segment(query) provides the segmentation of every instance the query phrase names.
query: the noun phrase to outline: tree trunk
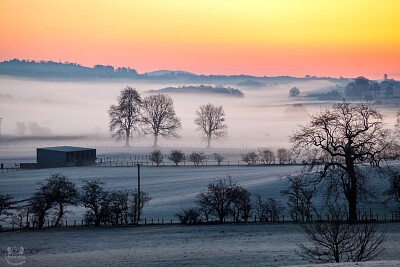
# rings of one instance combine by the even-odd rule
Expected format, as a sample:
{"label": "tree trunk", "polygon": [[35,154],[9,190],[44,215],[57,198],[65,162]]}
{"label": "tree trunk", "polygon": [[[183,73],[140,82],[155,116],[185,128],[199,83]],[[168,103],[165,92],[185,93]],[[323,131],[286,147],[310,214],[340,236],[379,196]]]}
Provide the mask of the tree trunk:
{"label": "tree trunk", "polygon": [[346,160],[346,163],[348,170],[347,172],[349,176],[349,183],[347,188],[348,189],[344,188],[345,192],[345,195],[347,199],[348,203],[349,223],[353,223],[357,221],[357,177],[354,164],[355,163],[350,160]]}
{"label": "tree trunk", "polygon": [[130,131],[128,130],[126,130],[126,138],[125,142],[126,140],[125,147],[130,147],[130,141],[129,143],[130,135]]}
{"label": "tree trunk", "polygon": [[61,204],[59,204],[59,211],[57,219],[55,223],[55,227],[59,227],[60,226],[59,223],[64,214],[63,207],[63,205]]}
{"label": "tree trunk", "polygon": [[211,148],[211,144],[210,146],[211,140],[211,135],[207,136],[207,142],[208,140],[207,148]]}
{"label": "tree trunk", "polygon": [[154,134],[154,140],[153,147],[158,147],[158,134]]}

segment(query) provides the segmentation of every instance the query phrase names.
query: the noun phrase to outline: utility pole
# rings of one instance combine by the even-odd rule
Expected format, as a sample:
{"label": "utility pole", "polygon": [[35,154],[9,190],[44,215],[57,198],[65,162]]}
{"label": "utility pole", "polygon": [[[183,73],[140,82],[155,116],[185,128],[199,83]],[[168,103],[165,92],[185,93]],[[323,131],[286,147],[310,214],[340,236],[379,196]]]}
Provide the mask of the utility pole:
{"label": "utility pole", "polygon": [[138,180],[138,184],[137,186],[138,188],[137,199],[138,197],[137,202],[137,222],[139,225],[140,219],[140,199],[141,195],[140,192],[140,163],[137,163],[138,178],[137,182]]}

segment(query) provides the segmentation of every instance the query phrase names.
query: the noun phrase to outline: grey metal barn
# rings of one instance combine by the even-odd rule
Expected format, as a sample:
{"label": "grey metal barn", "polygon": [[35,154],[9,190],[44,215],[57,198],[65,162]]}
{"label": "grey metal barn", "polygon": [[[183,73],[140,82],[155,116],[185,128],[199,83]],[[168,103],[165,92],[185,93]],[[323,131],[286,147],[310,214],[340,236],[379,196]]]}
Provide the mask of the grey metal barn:
{"label": "grey metal barn", "polygon": [[37,163],[39,168],[48,167],[69,166],[73,166],[90,165],[95,163],[96,157],[96,149],[79,147],[65,146],[61,146],[57,147],[53,147],[37,148]]}

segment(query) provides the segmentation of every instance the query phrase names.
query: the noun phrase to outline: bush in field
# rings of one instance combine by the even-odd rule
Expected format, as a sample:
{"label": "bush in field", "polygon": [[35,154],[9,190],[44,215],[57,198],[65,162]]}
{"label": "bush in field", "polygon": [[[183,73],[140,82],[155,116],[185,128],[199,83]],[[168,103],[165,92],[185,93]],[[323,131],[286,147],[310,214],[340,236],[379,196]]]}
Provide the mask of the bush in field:
{"label": "bush in field", "polygon": [[6,211],[11,207],[12,200],[12,197],[10,195],[6,194],[0,194],[0,220],[2,215],[8,215],[10,214]]}
{"label": "bush in field", "polygon": [[102,221],[106,215],[105,210],[108,204],[108,191],[104,190],[103,183],[97,180],[87,182],[83,185],[80,199],[82,204],[87,210],[84,217],[87,224],[93,223],[97,226],[100,226]]}
{"label": "bush in field", "polygon": [[173,162],[174,162],[175,166],[178,166],[179,163],[185,160],[185,156],[184,153],[179,150],[172,150],[170,154],[168,155],[168,159]]}
{"label": "bush in field", "polygon": [[218,153],[214,153],[213,156],[214,160],[216,160],[218,164],[218,166],[220,166],[222,161],[224,161],[226,159],[222,154]]}
{"label": "bush in field", "polygon": [[192,153],[191,153],[189,157],[191,162],[193,162],[195,166],[198,166],[203,165],[206,159],[206,155],[202,152],[194,152]]}
{"label": "bush in field", "polygon": [[161,151],[159,150],[155,150],[151,152],[150,157],[150,161],[154,162],[158,167],[163,161],[163,155]]}
{"label": "bush in field", "polygon": [[181,224],[197,224],[201,222],[202,222],[200,213],[199,209],[195,208],[191,207],[193,208],[182,209],[182,211],[176,214]]}

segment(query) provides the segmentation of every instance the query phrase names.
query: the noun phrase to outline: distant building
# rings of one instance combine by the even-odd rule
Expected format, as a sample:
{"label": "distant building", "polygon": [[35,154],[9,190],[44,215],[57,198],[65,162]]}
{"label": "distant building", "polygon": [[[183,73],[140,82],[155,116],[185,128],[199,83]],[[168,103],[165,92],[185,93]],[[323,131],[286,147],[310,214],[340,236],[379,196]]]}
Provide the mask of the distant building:
{"label": "distant building", "polygon": [[90,165],[95,163],[96,157],[96,149],[79,147],[65,146],[58,147],[53,147],[37,148],[37,164],[39,168],[52,167],[71,166],[75,166]]}

